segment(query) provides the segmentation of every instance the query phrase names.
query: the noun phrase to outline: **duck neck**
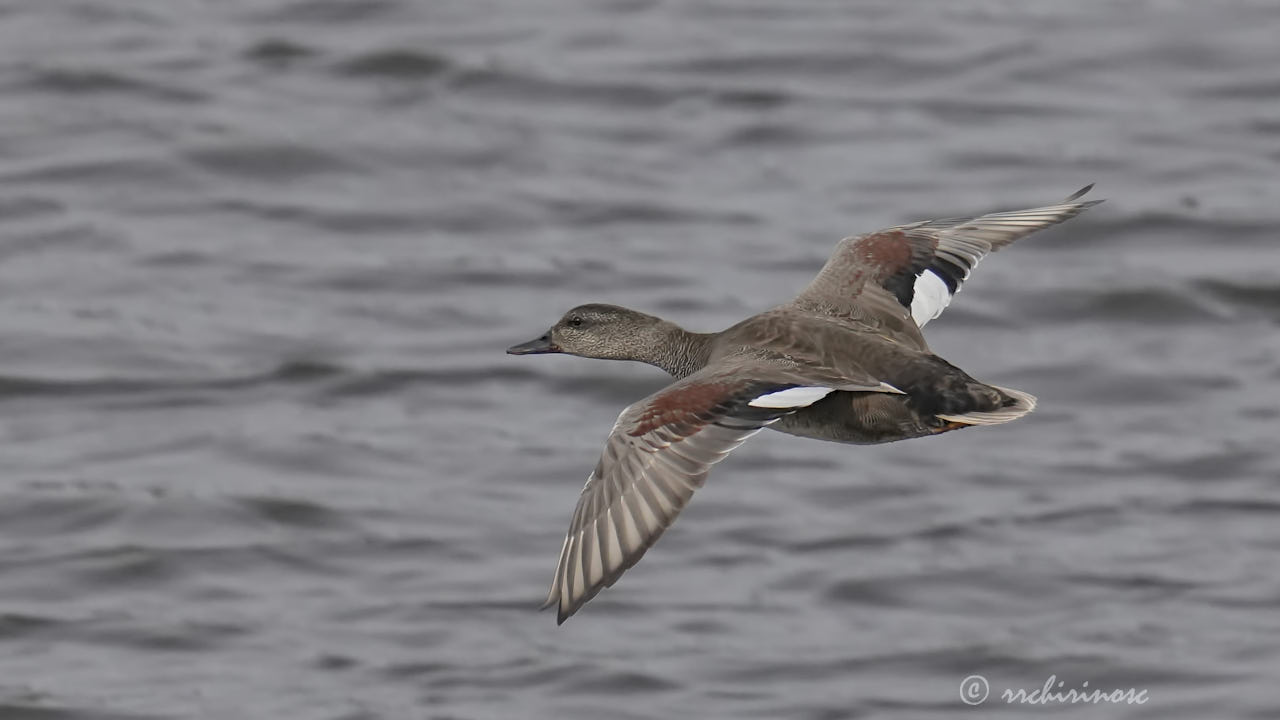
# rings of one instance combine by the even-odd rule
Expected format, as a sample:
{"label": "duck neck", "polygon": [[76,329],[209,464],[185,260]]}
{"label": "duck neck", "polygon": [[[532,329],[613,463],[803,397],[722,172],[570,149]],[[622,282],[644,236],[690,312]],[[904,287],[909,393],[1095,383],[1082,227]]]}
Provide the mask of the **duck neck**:
{"label": "duck neck", "polygon": [[684,378],[705,366],[709,360],[714,333],[697,333],[688,331],[672,323],[663,321],[656,328],[655,337],[638,360],[660,368],[677,378]]}

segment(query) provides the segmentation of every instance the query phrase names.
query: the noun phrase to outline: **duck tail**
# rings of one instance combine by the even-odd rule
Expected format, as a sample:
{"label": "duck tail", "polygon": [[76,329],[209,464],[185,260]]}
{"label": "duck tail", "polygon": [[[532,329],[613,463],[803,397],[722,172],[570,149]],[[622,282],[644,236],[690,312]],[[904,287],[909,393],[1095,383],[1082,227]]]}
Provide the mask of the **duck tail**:
{"label": "duck tail", "polygon": [[1022,391],[991,385],[990,387],[1000,392],[1005,398],[1003,405],[995,410],[977,411],[954,415],[937,415],[939,419],[966,425],[993,425],[1006,423],[1021,417],[1031,412],[1036,407],[1037,401],[1035,397]]}

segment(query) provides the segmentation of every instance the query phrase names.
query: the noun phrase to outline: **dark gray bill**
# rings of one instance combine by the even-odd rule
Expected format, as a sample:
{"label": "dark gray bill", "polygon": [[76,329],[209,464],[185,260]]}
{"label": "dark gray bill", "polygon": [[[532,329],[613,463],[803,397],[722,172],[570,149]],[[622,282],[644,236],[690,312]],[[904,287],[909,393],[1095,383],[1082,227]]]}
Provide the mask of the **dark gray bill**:
{"label": "dark gray bill", "polygon": [[560,348],[552,342],[549,333],[536,339],[507,348],[507,354],[519,355],[549,353],[556,353],[560,352]]}

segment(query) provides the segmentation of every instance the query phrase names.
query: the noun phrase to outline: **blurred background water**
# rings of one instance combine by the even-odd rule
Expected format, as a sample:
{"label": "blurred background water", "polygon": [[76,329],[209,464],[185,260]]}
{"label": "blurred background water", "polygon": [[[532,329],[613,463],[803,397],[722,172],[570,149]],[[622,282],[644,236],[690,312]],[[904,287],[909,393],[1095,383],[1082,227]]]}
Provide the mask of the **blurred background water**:
{"label": "blurred background water", "polygon": [[[929,718],[961,713],[960,680],[982,673],[993,690],[984,710],[1006,717],[1269,718],[1280,716],[1280,457],[1275,449],[1280,377],[1280,8],[1273,2],[798,2],[610,0],[172,0],[4,2],[0,13],[0,718]],[[563,627],[538,612],[576,496],[618,411],[667,382],[656,369],[575,358],[504,356],[581,301],[617,302],[711,331],[786,299],[809,280],[839,237],[906,221],[1051,203],[1092,181],[1108,204],[987,260],[929,336],[936,351],[980,378],[1038,394],[1041,410],[1012,425],[874,447],[850,447],[764,433],[733,454],[649,557]],[[1051,674],[1075,687],[1148,689],[1145,706],[1005,707],[1001,688],[1039,688]]]}

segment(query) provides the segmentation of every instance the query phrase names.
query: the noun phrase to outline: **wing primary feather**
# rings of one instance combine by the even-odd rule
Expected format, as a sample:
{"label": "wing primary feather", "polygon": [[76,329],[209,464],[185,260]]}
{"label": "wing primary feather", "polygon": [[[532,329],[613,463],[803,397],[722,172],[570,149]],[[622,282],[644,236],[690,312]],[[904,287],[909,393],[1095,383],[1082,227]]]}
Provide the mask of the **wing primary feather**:
{"label": "wing primary feather", "polygon": [[577,539],[570,567],[572,582],[572,591],[570,595],[571,602],[575,602],[589,591],[585,581],[583,547],[584,534],[580,533]]}
{"label": "wing primary feather", "polygon": [[554,605],[558,598],[561,587],[561,575],[567,552],[571,536],[567,533],[563,542],[559,560],[557,564],[557,569],[547,598],[544,602],[540,609],[546,609]]}
{"label": "wing primary feather", "polygon": [[609,567],[617,567],[623,563],[625,550],[623,546],[617,521],[611,508],[606,511],[606,522],[604,526],[607,533],[604,544],[608,549]]}
{"label": "wing primary feather", "polygon": [[597,515],[592,521],[589,532],[584,532],[584,541],[590,549],[587,558],[588,563],[585,573],[586,585],[590,587],[597,586],[604,576],[604,566],[603,549],[600,540],[599,526],[601,518]]}
{"label": "wing primary feather", "polygon": [[573,554],[574,550],[575,535],[571,533],[567,550],[566,558],[560,569],[562,577],[561,607],[564,608],[566,598],[571,600],[576,594],[575,587],[573,583],[573,576],[572,567],[574,560]]}
{"label": "wing primary feather", "polygon": [[627,499],[624,495],[619,497],[616,503],[618,510],[616,514],[620,520],[619,525],[621,531],[620,536],[625,556],[630,556],[641,548],[643,542],[636,519],[628,505]]}
{"label": "wing primary feather", "polygon": [[629,499],[628,505],[638,517],[639,521],[638,525],[642,527],[646,535],[650,536],[662,529],[663,525],[652,508],[648,504],[641,487],[637,485],[632,488]]}
{"label": "wing primary feather", "polygon": [[[1076,200],[1088,193],[1094,187],[1095,183],[1090,183],[1071,195],[1064,199],[1063,204],[1068,203]],[[1094,202],[1102,202],[1101,200]]]}

